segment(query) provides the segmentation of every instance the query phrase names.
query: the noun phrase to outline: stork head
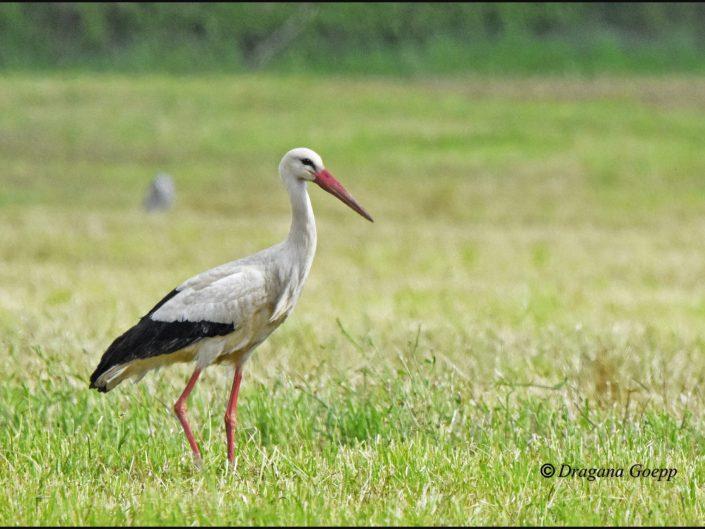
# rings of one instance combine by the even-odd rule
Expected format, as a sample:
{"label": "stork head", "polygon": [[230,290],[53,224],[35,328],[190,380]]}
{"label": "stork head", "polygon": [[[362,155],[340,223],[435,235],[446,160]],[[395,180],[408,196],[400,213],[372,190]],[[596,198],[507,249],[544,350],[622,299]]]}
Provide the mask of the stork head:
{"label": "stork head", "polygon": [[344,187],[325,167],[321,158],[317,153],[309,148],[294,148],[284,155],[279,166],[280,175],[287,184],[293,181],[311,181],[340,200],[369,221],[373,221],[372,217],[364,210]]}

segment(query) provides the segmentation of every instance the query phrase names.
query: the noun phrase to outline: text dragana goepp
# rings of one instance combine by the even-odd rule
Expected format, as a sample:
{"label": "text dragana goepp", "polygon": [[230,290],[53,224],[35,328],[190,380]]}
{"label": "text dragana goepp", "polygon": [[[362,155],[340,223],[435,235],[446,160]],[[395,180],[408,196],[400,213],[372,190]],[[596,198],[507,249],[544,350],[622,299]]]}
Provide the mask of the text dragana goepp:
{"label": "text dragana goepp", "polygon": [[594,481],[599,478],[625,478],[641,479],[659,481],[671,481],[678,473],[678,469],[674,468],[652,468],[641,463],[635,463],[627,469],[614,467],[596,468],[591,468],[575,467],[564,462],[558,469],[553,465],[549,463],[545,463],[541,468],[541,475],[546,478],[582,478],[590,481]]}
{"label": "text dragana goepp", "polygon": [[593,481],[599,478],[622,478],[647,479],[657,481],[670,481],[677,475],[678,471],[676,468],[651,468],[641,463],[635,463],[627,469],[623,468],[589,468],[575,467],[563,462],[557,472],[551,473],[550,476],[542,469],[542,476],[549,477],[554,475],[558,478],[583,478],[589,481]]}

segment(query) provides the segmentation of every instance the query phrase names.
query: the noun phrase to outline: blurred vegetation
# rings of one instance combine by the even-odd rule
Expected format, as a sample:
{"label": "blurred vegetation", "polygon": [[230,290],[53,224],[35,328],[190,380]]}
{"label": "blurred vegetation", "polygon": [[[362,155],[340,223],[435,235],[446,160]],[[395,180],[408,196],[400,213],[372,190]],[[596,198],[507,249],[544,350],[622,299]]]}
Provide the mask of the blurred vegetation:
{"label": "blurred vegetation", "polygon": [[69,3],[15,4],[0,6],[0,68],[12,70],[58,68],[131,71],[238,71],[258,69],[285,71],[398,74],[483,72],[487,73],[642,72],[705,71],[705,4],[686,3],[492,4],[389,3],[375,4],[266,4]]}

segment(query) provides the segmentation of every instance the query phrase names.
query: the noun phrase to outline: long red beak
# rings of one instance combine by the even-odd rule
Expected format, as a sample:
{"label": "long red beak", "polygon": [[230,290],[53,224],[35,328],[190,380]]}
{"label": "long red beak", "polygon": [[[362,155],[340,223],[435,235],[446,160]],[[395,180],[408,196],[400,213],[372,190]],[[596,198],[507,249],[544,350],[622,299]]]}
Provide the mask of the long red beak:
{"label": "long red beak", "polygon": [[321,169],[315,176],[314,182],[323,189],[336,197],[369,221],[374,222],[372,218],[357,202],[352,196],[332,174],[325,169]]}

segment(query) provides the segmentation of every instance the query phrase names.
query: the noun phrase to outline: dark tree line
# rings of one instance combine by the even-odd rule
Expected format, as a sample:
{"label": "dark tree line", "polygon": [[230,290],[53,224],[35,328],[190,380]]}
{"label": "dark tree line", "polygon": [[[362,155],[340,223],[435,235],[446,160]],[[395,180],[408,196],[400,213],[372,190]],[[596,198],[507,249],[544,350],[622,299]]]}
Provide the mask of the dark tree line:
{"label": "dark tree line", "polygon": [[407,46],[421,48],[440,38],[465,46],[486,45],[509,39],[538,42],[548,39],[561,39],[567,43],[590,43],[592,39],[608,36],[631,46],[662,40],[677,40],[684,45],[705,50],[705,4],[616,3],[554,4],[549,3],[507,4],[474,3],[468,4],[409,3],[345,4],[277,4],[119,3],[104,4],[76,3],[0,4],[0,66],[34,66],[107,64],[119,57],[131,64],[188,61],[198,57],[230,69],[264,67],[282,56],[299,57],[304,64],[306,58],[323,55],[332,59],[354,51],[363,54],[371,50],[393,50]]}

